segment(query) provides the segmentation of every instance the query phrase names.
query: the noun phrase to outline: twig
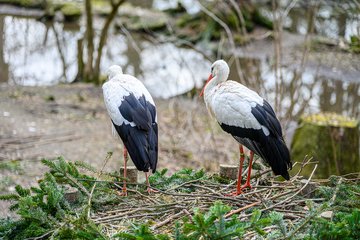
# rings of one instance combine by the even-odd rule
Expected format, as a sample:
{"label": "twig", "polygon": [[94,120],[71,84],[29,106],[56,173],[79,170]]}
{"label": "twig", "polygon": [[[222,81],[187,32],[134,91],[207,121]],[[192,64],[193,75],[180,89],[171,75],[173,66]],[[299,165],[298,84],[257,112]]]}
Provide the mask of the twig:
{"label": "twig", "polygon": [[190,185],[198,188],[202,188],[211,192],[217,195],[222,196],[223,196],[221,193],[217,192],[210,188],[205,186],[194,184],[192,184]]}
{"label": "twig", "polygon": [[[249,232],[245,234],[244,234],[242,239],[252,239],[252,236],[256,234],[256,231],[251,231]],[[278,228],[279,227],[274,225],[272,226],[264,227],[263,230],[266,231],[267,231]]]}
{"label": "twig", "polygon": [[247,209],[260,204],[262,202],[260,201],[256,202],[255,202],[251,204],[245,206],[236,210],[233,210],[229,212],[229,213],[224,216],[226,218],[227,218],[235,214]]}
{"label": "twig", "polygon": [[166,191],[172,191],[181,187],[188,184],[200,181],[202,179],[193,179],[195,180],[191,180],[183,183],[177,186],[175,186],[172,188],[171,188],[168,190]]}
{"label": "twig", "polygon": [[[150,198],[147,196],[143,194],[136,190],[127,188],[128,193],[129,192],[133,192],[143,197],[144,198],[148,199],[154,203],[158,204],[159,202],[154,199]],[[120,189],[122,189],[122,187],[118,185],[118,184],[114,182],[114,185]],[[151,187],[155,190],[159,191],[158,189]]]}
{"label": "twig", "polygon": [[179,213],[172,215],[163,221],[158,223],[153,226],[152,227],[153,231],[154,230],[161,227],[174,220],[175,219],[179,218],[181,215],[185,214],[184,210],[180,211]]}
{"label": "twig", "polygon": [[[218,17],[212,12],[210,11],[204,6],[199,2],[198,3],[199,5],[201,10],[215,21],[221,26],[223,27],[228,37],[230,43],[231,49],[232,47],[231,51],[234,52],[236,47],[235,48],[235,43],[234,38],[230,29],[228,25]],[[240,82],[244,83],[245,82],[246,84],[246,80],[244,77],[243,73],[241,69],[240,64],[238,57],[235,57],[234,55],[236,66],[236,67],[240,80]]]}
{"label": "twig", "polygon": [[66,178],[67,178],[74,184],[84,193],[89,197],[90,197],[90,194],[86,188],[81,184],[77,182],[76,178],[72,177],[72,176],[65,172],[66,173],[63,173]]}
{"label": "twig", "polygon": [[[174,211],[171,209],[166,211],[153,213],[142,214],[134,215],[129,215],[125,217],[128,219],[133,218],[148,217],[161,215]],[[118,216],[115,218],[100,221],[96,221],[96,223],[105,223],[111,221],[118,221],[122,219],[123,219],[124,216],[120,215],[122,216]]]}
{"label": "twig", "polygon": [[[303,160],[299,170],[298,171],[295,175],[296,176],[297,176],[302,172],[303,168],[309,164],[313,158],[313,157],[308,158],[308,156],[306,155]],[[293,167],[295,166],[297,162],[296,162]]]}
{"label": "twig", "polygon": [[28,238],[24,239],[26,240],[34,240],[43,239],[50,234],[56,231],[54,230],[50,230],[52,231],[47,232],[40,236]]}
{"label": "twig", "polygon": [[121,217],[130,215],[131,214],[143,211],[144,212],[151,212],[156,210],[156,208],[154,207],[144,207],[140,208],[137,208],[129,211],[123,212],[119,214],[112,215],[100,218],[94,219],[94,221],[99,222],[106,221],[104,220],[116,219]]}
{"label": "twig", "polygon": [[239,197],[234,198],[222,196],[213,195],[205,194],[190,194],[174,193],[170,193],[166,191],[164,191],[157,189],[154,188],[154,190],[156,190],[162,193],[167,195],[178,196],[182,196],[186,197],[186,196],[194,198],[204,197],[205,198],[212,198],[226,200],[232,200],[230,201],[239,200],[246,200]]}
{"label": "twig", "polygon": [[[90,215],[91,206],[91,202],[94,191],[97,184],[97,182],[94,183],[89,196],[87,208],[88,208],[88,212],[87,214],[89,219],[91,218]],[[111,157],[112,156],[112,152],[108,152],[103,162],[103,164],[101,169],[99,173],[98,174],[97,178],[101,178],[99,177],[101,176],[106,165],[108,161]]]}
{"label": "twig", "polygon": [[192,216],[190,212],[186,209],[183,209],[184,213],[190,218],[191,221]]}
{"label": "twig", "polygon": [[231,5],[233,6],[238,15],[241,25],[241,29],[242,33],[244,36],[247,41],[248,39],[248,37],[246,27],[245,27],[246,25],[244,17],[239,6],[239,4],[237,4],[234,0],[230,0]]}
{"label": "twig", "polygon": [[335,190],[332,197],[329,202],[329,206],[333,205],[337,196],[338,191],[339,191],[341,183],[342,183],[343,178],[341,176],[337,183]]}

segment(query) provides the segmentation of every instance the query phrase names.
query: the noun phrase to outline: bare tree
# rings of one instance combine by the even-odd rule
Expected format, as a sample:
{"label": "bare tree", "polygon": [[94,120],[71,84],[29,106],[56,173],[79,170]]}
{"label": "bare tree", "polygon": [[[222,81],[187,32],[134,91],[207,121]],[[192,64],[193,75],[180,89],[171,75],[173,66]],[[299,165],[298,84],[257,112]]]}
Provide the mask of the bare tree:
{"label": "bare tree", "polygon": [[[4,55],[5,56],[4,46],[5,40],[5,34],[1,34],[0,37],[0,65],[2,69],[1,68],[0,75],[0,82],[5,82],[8,80],[9,76],[9,63],[8,65],[5,61]],[[4,16],[0,16],[0,33],[4,33],[5,28],[3,27],[5,26],[4,21]]]}
{"label": "bare tree", "polygon": [[[93,20],[92,7],[91,0],[85,0],[86,22],[86,33],[84,37],[78,40],[78,73],[76,77],[75,81],[80,81],[93,82],[99,85],[100,81],[99,77],[100,75],[100,66],[102,54],[103,49],[106,43],[108,32],[111,24],[117,13],[119,8],[126,0],[111,0],[111,11],[107,17],[105,22],[102,28],[99,38],[100,39],[97,48],[95,48],[94,40],[95,36],[93,25]],[[84,45],[84,39],[86,42],[86,48],[87,58],[85,63],[84,61],[84,53],[83,49]]]}

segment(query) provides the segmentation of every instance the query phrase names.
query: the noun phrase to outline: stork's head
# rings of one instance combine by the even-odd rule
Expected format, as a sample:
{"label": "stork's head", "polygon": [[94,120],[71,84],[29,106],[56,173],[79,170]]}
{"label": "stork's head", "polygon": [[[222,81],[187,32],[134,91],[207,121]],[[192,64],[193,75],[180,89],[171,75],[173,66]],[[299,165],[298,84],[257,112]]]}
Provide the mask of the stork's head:
{"label": "stork's head", "polygon": [[107,71],[108,79],[109,80],[113,78],[115,76],[119,74],[120,74],[124,73],[122,72],[122,68],[120,66],[116,65],[113,65],[109,67]]}
{"label": "stork's head", "polygon": [[204,93],[205,88],[210,81],[214,83],[213,85],[215,86],[216,85],[227,80],[230,70],[228,64],[223,60],[216,60],[211,66],[211,72],[200,94],[201,97]]}

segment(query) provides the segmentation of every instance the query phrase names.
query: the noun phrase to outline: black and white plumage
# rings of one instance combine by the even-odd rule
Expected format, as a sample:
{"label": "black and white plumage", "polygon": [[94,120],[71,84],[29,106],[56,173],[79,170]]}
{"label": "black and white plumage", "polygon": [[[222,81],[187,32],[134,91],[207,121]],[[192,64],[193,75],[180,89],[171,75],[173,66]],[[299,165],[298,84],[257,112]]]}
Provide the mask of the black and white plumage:
{"label": "black and white plumage", "polygon": [[[122,140],[129,154],[137,169],[146,173],[150,170],[155,173],[156,169],[158,156],[158,132],[156,106],[150,94],[142,83],[137,79],[131,75],[123,74],[121,67],[114,65],[109,68],[108,73],[108,81],[104,83],[102,87],[103,91],[104,99],[107,110],[116,131]],[[126,159],[126,151],[124,155]]]}
{"label": "black and white plumage", "polygon": [[227,80],[229,73],[229,68],[226,62],[222,60],[215,61],[211,68],[211,74],[201,94],[204,94],[204,99],[209,112],[216,118],[222,129],[233,136],[239,143],[258,155],[269,164],[276,175],[282,175],[287,181],[290,177],[288,171],[291,166],[289,151],[284,141],[280,124],[270,104],[256,93],[239,83],[231,80]]}

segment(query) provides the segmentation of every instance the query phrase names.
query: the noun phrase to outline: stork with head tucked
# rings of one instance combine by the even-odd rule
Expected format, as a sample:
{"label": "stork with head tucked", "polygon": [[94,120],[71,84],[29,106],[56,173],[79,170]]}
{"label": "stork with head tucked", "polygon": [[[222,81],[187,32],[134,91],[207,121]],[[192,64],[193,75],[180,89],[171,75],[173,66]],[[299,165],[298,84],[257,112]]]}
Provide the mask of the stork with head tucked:
{"label": "stork with head tucked", "polygon": [[155,191],[149,187],[148,174],[150,170],[154,173],[156,170],[158,155],[158,132],[156,108],[153,100],[150,94],[142,83],[136,78],[127,74],[123,74],[121,67],[115,65],[108,68],[108,81],[103,84],[102,88],[106,107],[114,128],[122,140],[124,145],[123,153],[124,157],[124,183],[122,191],[122,195],[127,195],[126,184],[126,173],[127,155],[129,154],[137,169],[145,172],[148,193]]}
{"label": "stork with head tucked", "polygon": [[[283,176],[287,180],[291,179],[287,170],[292,167],[290,159],[289,151],[283,139],[281,126],[270,104],[256,93],[239,83],[231,80],[227,80],[230,71],[226,62],[222,60],[218,60],[213,63],[211,67],[211,73],[200,95],[204,95],[204,100],[209,111],[216,119],[224,131],[232,135],[240,143],[240,162],[236,192],[230,195],[237,195],[241,194],[243,188],[247,187],[251,188],[250,180],[251,170],[254,153],[258,155],[270,165],[275,174]],[[244,160],[244,152],[242,144],[250,150],[250,156],[246,183],[241,187],[242,168]]]}

